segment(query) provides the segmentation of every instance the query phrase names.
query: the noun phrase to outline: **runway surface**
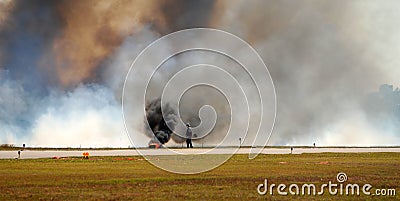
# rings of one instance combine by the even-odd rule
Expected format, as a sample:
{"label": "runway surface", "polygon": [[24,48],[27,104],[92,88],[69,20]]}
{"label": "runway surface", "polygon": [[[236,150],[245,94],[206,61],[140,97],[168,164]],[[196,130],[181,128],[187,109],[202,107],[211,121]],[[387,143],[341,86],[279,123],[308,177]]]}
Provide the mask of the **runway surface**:
{"label": "runway surface", "polygon": [[[91,156],[126,156],[149,155],[165,155],[188,154],[230,154],[235,152],[237,150],[234,148],[225,148],[209,149],[205,148],[193,149],[166,149],[163,148],[159,149],[120,150],[92,150],[68,151],[50,151],[28,150],[21,151],[21,159],[45,158],[62,157],[77,157],[82,156],[83,152],[89,152]],[[343,153],[352,153],[375,152],[400,152],[400,148],[394,148],[294,148],[293,154],[312,153],[322,153],[326,152]],[[264,154],[290,154],[290,148],[264,148],[261,153]],[[18,157],[17,151],[0,151],[0,159],[9,159]],[[240,148],[235,154],[248,154],[251,148]]]}

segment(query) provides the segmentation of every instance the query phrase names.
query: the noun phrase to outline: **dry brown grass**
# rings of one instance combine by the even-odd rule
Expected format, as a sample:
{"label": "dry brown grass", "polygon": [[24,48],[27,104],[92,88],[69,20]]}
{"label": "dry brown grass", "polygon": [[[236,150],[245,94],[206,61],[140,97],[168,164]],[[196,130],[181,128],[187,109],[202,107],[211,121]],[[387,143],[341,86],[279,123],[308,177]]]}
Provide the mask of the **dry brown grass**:
{"label": "dry brown grass", "polygon": [[320,154],[282,155],[261,155],[253,160],[247,159],[247,155],[236,155],[223,165],[211,171],[205,173],[192,175],[181,175],[167,172],[154,167],[141,157],[96,157],[86,160],[80,158],[50,159],[0,160],[0,200],[36,200],[40,199],[53,200],[274,200],[295,199],[316,200],[321,199],[328,200],[347,199],[351,200],[360,199],[392,200],[399,197],[332,196],[328,195],[320,196],[273,196],[267,195],[261,196],[257,194],[256,187],[267,178],[269,182],[280,183],[313,183],[317,185],[331,181],[335,182],[336,174],[344,171],[348,176],[348,182],[362,184],[369,183],[375,188],[396,188],[398,193],[400,188],[400,153],[369,153],[345,154],[324,153]]}

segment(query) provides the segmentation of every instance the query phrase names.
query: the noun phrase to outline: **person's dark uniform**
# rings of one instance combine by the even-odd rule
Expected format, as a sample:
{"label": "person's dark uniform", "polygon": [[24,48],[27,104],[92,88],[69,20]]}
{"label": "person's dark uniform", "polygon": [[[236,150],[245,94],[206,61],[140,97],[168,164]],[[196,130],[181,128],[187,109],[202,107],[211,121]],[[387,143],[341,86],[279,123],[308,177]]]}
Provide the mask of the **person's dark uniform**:
{"label": "person's dark uniform", "polygon": [[186,137],[187,148],[193,148],[192,141],[192,131],[189,124],[185,125],[187,126]]}
{"label": "person's dark uniform", "polygon": [[21,152],[22,151],[18,150],[18,158],[20,158]]}

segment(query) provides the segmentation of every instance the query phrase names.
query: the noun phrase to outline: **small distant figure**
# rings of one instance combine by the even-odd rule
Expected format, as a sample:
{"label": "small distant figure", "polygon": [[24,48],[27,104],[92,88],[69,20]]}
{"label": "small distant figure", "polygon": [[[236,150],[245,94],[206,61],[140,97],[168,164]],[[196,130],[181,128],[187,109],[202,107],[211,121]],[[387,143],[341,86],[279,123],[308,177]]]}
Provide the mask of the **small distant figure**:
{"label": "small distant figure", "polygon": [[192,141],[192,132],[191,127],[189,123],[186,124],[187,129],[186,134],[186,138],[187,148],[193,148]]}
{"label": "small distant figure", "polygon": [[313,144],[314,148],[316,147],[315,141]]}
{"label": "small distant figure", "polygon": [[25,144],[23,144],[23,149],[25,149]]}
{"label": "small distant figure", "polygon": [[290,154],[294,153],[293,152],[293,147],[291,147],[290,150],[291,150]]}
{"label": "small distant figure", "polygon": [[21,155],[21,151],[19,149],[18,151],[18,159],[19,159]]}

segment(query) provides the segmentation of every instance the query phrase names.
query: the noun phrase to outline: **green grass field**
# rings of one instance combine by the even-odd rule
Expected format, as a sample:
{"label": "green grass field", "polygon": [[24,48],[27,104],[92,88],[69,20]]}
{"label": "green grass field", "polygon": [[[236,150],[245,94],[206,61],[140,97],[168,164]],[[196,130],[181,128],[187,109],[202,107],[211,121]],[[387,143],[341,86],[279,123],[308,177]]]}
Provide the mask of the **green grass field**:
{"label": "green grass field", "polygon": [[388,200],[399,199],[400,195],[393,196],[337,195],[333,196],[326,192],[323,196],[314,195],[290,195],[286,196],[276,195],[258,195],[256,187],[266,179],[271,183],[297,184],[312,183],[317,186],[330,181],[337,183],[336,176],[338,172],[345,172],[348,177],[348,182],[362,185],[369,182],[374,188],[396,188],[396,194],[400,194],[400,153],[359,153],[355,154],[323,153],[321,154],[282,155],[259,155],[255,160],[249,160],[246,155],[235,155],[223,165],[209,172],[192,175],[183,175],[166,172],[151,165],[141,157],[93,157],[89,160],[79,158],[49,159],[0,160],[0,200],[7,200],[104,200],[284,200],[293,199],[316,200]]}

